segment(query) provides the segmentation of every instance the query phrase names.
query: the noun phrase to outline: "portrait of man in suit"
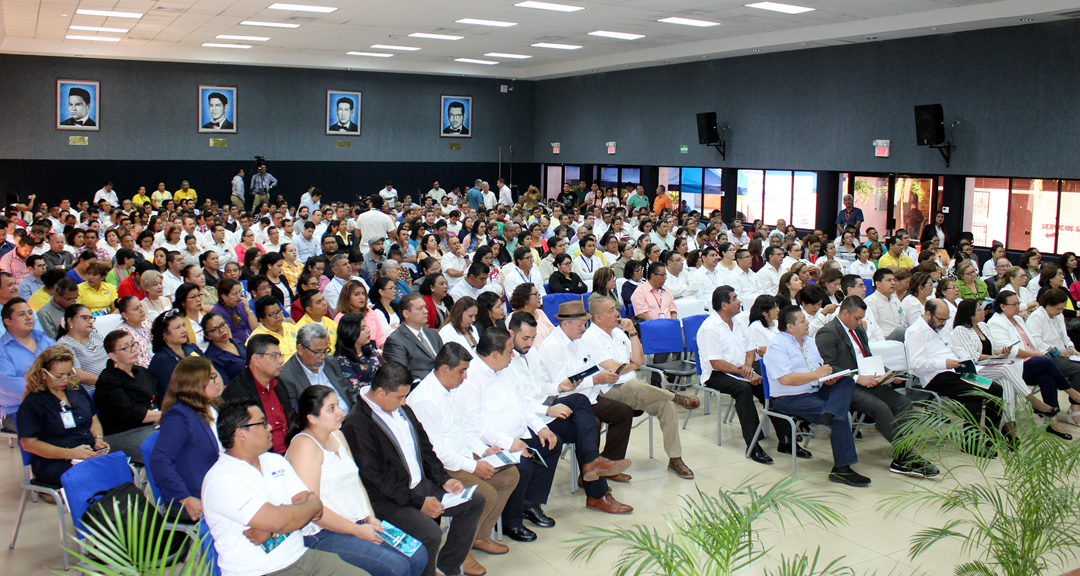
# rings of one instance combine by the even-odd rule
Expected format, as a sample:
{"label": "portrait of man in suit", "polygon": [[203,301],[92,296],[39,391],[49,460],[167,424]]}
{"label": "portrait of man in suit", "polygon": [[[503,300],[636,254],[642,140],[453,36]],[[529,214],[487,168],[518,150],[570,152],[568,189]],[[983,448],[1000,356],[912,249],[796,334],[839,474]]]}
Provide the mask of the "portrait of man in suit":
{"label": "portrait of man in suit", "polygon": [[361,93],[336,90],[327,90],[327,103],[326,134],[340,136],[344,135],[353,136],[359,136],[361,131],[360,123],[361,99]]}
{"label": "portrait of man in suit", "polygon": [[442,95],[442,137],[471,137],[471,97],[463,96],[452,96]]}
{"label": "portrait of man in suit", "polygon": [[220,133],[221,132],[236,133],[236,87],[200,86],[200,132]]}
{"label": "portrait of man in suit", "polygon": [[98,82],[92,81],[58,80],[57,89],[57,128],[69,130],[99,130],[98,123],[95,118],[99,109],[98,104]]}

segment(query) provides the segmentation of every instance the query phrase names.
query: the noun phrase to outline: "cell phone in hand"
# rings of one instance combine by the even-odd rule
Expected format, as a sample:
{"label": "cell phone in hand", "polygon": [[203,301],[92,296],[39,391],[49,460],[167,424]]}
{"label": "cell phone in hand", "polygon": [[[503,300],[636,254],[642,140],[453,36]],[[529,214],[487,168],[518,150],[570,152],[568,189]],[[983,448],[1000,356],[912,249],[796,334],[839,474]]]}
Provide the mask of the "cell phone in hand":
{"label": "cell phone in hand", "polygon": [[105,452],[110,448],[107,446],[102,448],[93,450],[94,453],[100,453]]}

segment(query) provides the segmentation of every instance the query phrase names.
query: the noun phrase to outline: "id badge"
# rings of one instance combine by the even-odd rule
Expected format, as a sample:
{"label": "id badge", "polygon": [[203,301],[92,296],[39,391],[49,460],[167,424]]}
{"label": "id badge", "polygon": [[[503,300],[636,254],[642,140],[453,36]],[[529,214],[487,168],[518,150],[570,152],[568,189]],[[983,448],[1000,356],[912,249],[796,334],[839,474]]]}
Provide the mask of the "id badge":
{"label": "id badge", "polygon": [[75,428],[76,424],[72,411],[65,411],[60,413],[61,418],[65,429],[70,429]]}

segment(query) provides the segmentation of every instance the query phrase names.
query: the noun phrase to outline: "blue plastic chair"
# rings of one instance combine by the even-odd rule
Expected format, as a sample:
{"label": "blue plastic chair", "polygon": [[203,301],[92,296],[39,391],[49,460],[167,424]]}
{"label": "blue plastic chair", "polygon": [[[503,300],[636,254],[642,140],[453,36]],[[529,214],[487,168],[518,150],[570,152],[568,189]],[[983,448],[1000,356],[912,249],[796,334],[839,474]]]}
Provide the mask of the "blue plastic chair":
{"label": "blue plastic chair", "polygon": [[[145,438],[139,449],[146,464],[144,468],[147,480],[151,488],[155,503],[164,513],[164,517],[171,518],[175,517],[175,512],[169,510],[170,503],[164,502],[159,488],[154,480],[151,468],[149,464],[153,451],[160,434],[158,429]],[[170,529],[191,534],[196,531],[197,525],[193,522],[166,522]]]}
{"label": "blue plastic chair", "polygon": [[70,564],[68,552],[67,530],[64,515],[68,507],[66,501],[64,493],[61,487],[47,484],[32,479],[30,468],[31,454],[23,450],[20,442],[19,447],[24,468],[24,481],[18,485],[22,492],[17,520],[13,528],[9,549],[14,549],[28,498],[33,495],[36,503],[37,494],[46,494],[52,497],[56,503],[58,518],[60,541],[63,558],[63,569],[67,572],[70,568]]}
{"label": "blue plastic chair", "polygon": [[68,506],[72,519],[72,523],[76,530],[83,530],[82,517],[91,504],[101,497],[94,497],[97,493],[109,490],[128,482],[134,482],[134,477],[125,454],[121,452],[115,452],[87,460],[72,467],[61,476],[61,484],[67,497]]}
{"label": "blue plastic chair", "polygon": [[866,288],[866,296],[868,296],[874,292],[874,284],[872,279],[862,278]]}
{"label": "blue plastic chair", "polygon": [[[777,417],[787,421],[794,436],[793,442],[798,445],[800,437],[807,437],[813,434],[799,431],[796,418],[771,408],[771,397],[769,380],[766,371],[765,363],[762,359],[760,366],[764,396],[764,402],[761,418],[752,441],[747,448],[745,457],[749,458],[752,447],[756,445],[758,440],[762,435],[763,428],[769,417]],[[797,448],[793,446],[791,452],[792,477],[797,473]]]}
{"label": "blue plastic chair", "polygon": [[211,576],[221,576],[221,572],[218,563],[218,557],[211,532],[207,524],[204,516],[197,525],[200,542],[200,555],[202,560],[211,563]]}
{"label": "blue plastic chair", "polygon": [[542,299],[542,305],[544,313],[555,326],[559,325],[556,316],[560,305],[566,302],[570,302],[576,300],[580,301],[582,295],[578,294],[547,294]]}

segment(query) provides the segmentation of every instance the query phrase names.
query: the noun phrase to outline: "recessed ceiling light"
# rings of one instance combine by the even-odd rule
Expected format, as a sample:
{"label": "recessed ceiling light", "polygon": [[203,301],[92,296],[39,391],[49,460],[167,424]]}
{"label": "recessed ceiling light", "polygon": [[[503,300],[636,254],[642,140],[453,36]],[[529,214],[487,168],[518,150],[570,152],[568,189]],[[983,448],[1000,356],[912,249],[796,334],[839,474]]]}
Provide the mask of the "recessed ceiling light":
{"label": "recessed ceiling light", "polygon": [[304,5],[280,3],[275,3],[267,7],[271,9],[307,12],[331,13],[339,9],[335,7],[329,7],[308,5]]}
{"label": "recessed ceiling light", "polygon": [[72,25],[68,28],[73,30],[120,33],[126,33],[130,30],[127,28],[116,28],[106,27],[86,26]]}
{"label": "recessed ceiling light", "polygon": [[66,35],[66,39],[75,40],[100,41],[119,42],[121,38],[112,37],[96,36],[72,35]]}
{"label": "recessed ceiling light", "polygon": [[235,35],[217,35],[216,38],[226,40],[252,41],[257,42],[264,42],[272,39],[269,37],[251,36]]}
{"label": "recessed ceiling light", "polygon": [[798,14],[816,10],[812,8],[766,1],[746,5],[746,7],[756,8],[789,14]]}
{"label": "recessed ceiling light", "polygon": [[533,47],[554,49],[567,50],[574,50],[583,48],[583,46],[577,45],[564,44],[554,43],[549,43],[543,42],[541,43],[537,43],[530,45]]}
{"label": "recessed ceiling light", "polygon": [[449,35],[438,34],[422,33],[413,33],[408,35],[411,37],[428,39],[447,40],[459,40],[464,38],[463,36]]}
{"label": "recessed ceiling light", "polygon": [[866,37],[866,40],[873,41],[873,40],[877,40],[879,38],[876,36],[870,36]]}
{"label": "recessed ceiling light", "polygon": [[372,57],[385,58],[392,57],[394,54],[385,53],[371,52],[353,51],[349,51],[346,55],[361,56]]}
{"label": "recessed ceiling light", "polygon": [[82,9],[77,9],[76,14],[82,15],[112,17],[137,19],[141,18],[144,14],[129,12],[122,12],[102,10]]}
{"label": "recessed ceiling light", "polygon": [[372,48],[388,50],[411,51],[417,51],[422,49],[418,47],[392,45],[377,44],[369,46]]}
{"label": "recessed ceiling light", "polygon": [[251,49],[253,45],[239,44],[211,43],[202,43],[202,47],[221,48],[244,49]]}
{"label": "recessed ceiling light", "polygon": [[495,65],[499,63],[495,61],[482,60],[467,58],[456,58],[455,61],[457,62],[477,64],[486,65]]}
{"label": "recessed ceiling light", "polygon": [[594,36],[605,37],[624,40],[633,40],[645,37],[644,35],[627,33],[600,30],[588,33],[588,35]]}
{"label": "recessed ceiling light", "polygon": [[245,21],[240,22],[240,25],[262,27],[282,28],[293,29],[301,27],[297,24],[290,24],[274,22],[252,21]]}
{"label": "recessed ceiling light", "polygon": [[584,10],[584,7],[551,3],[531,0],[527,0],[513,5],[516,7],[529,8],[565,12],[574,12]]}
{"label": "recessed ceiling light", "polygon": [[518,25],[517,23],[500,21],[488,20],[469,18],[464,18],[456,21],[456,23],[463,24],[498,27],[510,27]]}
{"label": "recessed ceiling light", "polygon": [[528,59],[532,57],[529,55],[516,54],[508,53],[503,53],[493,52],[484,54],[485,56],[497,58],[518,59]]}
{"label": "recessed ceiling light", "polygon": [[1032,22],[1035,20],[1032,18],[1023,18],[1019,21],[1024,22]]}
{"label": "recessed ceiling light", "polygon": [[761,49],[752,49],[752,52],[757,53],[761,52]]}
{"label": "recessed ceiling light", "polygon": [[671,17],[662,19],[657,22],[676,24],[699,27],[708,27],[720,25],[720,23],[700,20],[676,17]]}

